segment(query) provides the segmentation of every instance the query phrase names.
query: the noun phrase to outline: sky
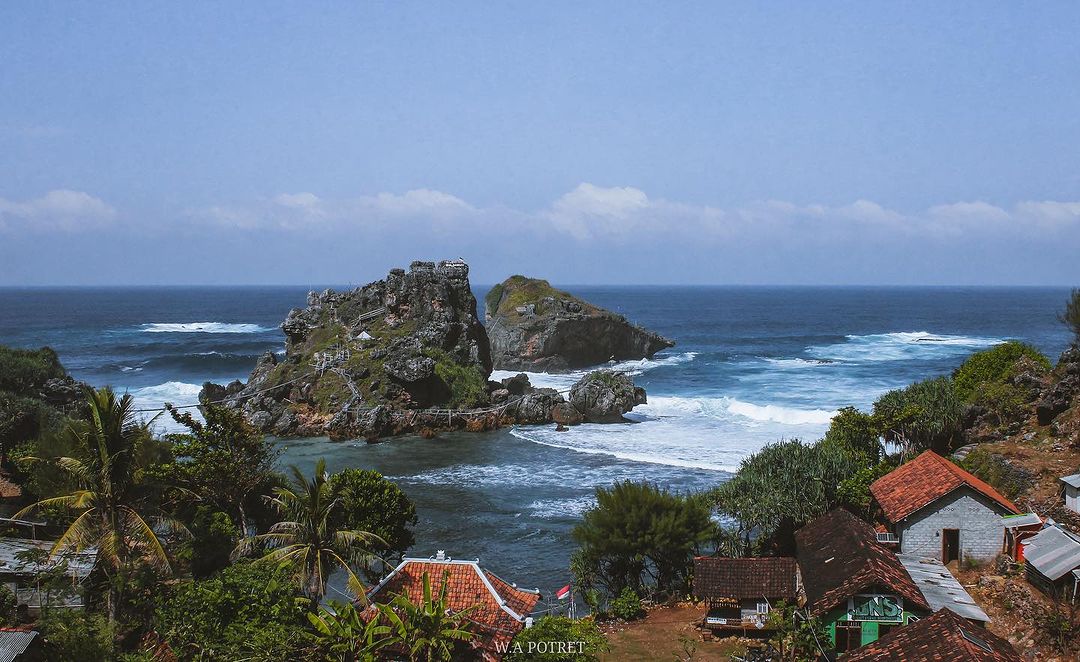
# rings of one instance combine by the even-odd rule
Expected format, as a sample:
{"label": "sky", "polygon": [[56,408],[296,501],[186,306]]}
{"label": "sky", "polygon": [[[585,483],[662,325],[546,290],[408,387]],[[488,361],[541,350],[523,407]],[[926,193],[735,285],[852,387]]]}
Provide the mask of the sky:
{"label": "sky", "polygon": [[0,4],[0,285],[310,284],[367,282],[415,259],[465,258],[477,283],[494,283],[516,272],[574,284],[807,284],[1080,285],[1080,3],[651,2],[115,2],[38,2]]}

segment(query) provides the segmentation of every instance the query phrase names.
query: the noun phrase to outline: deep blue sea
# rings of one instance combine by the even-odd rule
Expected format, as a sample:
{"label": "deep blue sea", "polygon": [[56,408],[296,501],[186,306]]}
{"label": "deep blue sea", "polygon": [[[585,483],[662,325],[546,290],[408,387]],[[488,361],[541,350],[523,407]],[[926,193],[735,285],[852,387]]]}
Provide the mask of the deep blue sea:
{"label": "deep blue sea", "polygon": [[[308,469],[322,456],[332,469],[353,466],[377,469],[400,483],[417,504],[421,517],[414,554],[426,556],[441,548],[459,558],[478,558],[508,580],[550,592],[568,582],[567,560],[573,548],[569,533],[578,516],[591,505],[593,488],[626,478],[650,480],[680,490],[704,489],[722,482],[744,457],[769,442],[787,438],[816,439],[825,431],[832,412],[845,405],[867,406],[884,391],[952,370],[969,354],[1013,337],[1032,343],[1055,360],[1067,343],[1067,333],[1054,317],[1068,295],[1065,288],[563,287],[678,341],[676,347],[646,361],[622,363],[648,391],[649,404],[635,409],[628,424],[584,425],[559,434],[550,427],[523,427],[483,434],[453,434],[434,440],[405,438],[374,445],[314,439],[281,440],[284,461]],[[244,378],[261,352],[283,350],[284,337],[277,326],[292,307],[304,305],[307,288],[294,287],[222,288],[0,289],[0,343],[20,347],[52,346],[74,377],[131,392],[144,407],[194,403],[202,381]],[[580,375],[531,375],[534,384],[565,386]],[[487,287],[473,288],[481,302]]]}

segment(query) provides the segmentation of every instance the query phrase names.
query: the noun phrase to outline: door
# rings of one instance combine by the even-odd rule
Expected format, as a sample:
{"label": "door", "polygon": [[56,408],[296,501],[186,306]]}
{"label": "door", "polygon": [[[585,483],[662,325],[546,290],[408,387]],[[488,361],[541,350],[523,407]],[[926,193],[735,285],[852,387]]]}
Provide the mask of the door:
{"label": "door", "polygon": [[959,529],[942,529],[942,562],[947,565],[954,561],[958,561],[960,556],[959,533]]}

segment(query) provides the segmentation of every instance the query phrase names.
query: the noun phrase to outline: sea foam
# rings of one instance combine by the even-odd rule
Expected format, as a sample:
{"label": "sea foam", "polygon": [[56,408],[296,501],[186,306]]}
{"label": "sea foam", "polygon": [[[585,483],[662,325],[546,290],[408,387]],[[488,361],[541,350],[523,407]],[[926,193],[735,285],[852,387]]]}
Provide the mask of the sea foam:
{"label": "sea foam", "polygon": [[274,330],[257,324],[243,323],[205,322],[190,322],[188,323],[149,323],[141,325],[141,331],[149,333],[197,333],[220,334],[238,334],[259,333]]}

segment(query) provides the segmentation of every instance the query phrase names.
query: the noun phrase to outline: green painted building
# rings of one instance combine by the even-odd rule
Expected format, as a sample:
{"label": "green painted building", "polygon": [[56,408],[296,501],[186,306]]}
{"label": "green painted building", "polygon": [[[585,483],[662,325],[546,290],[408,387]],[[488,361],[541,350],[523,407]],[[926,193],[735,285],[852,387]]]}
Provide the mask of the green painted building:
{"label": "green painted building", "polygon": [[870,525],[848,512],[839,509],[815,519],[796,533],[797,558],[810,614],[825,624],[834,650],[843,653],[873,642],[892,629],[929,614],[931,610],[922,594],[895,554],[877,541],[876,533]]}

